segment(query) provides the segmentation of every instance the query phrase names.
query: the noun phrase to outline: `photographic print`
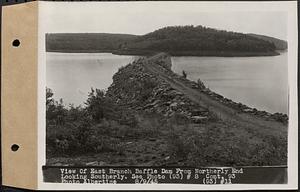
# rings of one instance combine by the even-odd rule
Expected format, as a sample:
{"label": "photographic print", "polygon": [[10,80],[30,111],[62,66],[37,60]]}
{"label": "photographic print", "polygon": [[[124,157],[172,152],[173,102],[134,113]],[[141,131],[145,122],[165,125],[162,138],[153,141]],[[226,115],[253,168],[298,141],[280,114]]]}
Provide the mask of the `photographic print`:
{"label": "photographic print", "polygon": [[[137,174],[138,167],[148,167],[147,171],[141,168],[141,174],[155,172],[151,167],[163,167],[161,174],[171,174],[170,179],[178,182],[176,167],[184,169],[178,176],[191,170],[191,175],[203,173],[204,179],[202,184],[231,183],[236,176],[247,172],[247,166],[254,175],[257,168],[272,167],[276,176],[271,182],[266,175],[260,183],[287,184],[288,159],[289,99],[288,46],[288,15],[287,11],[252,9],[246,10],[241,2],[242,11],[236,8],[232,10],[222,5],[220,9],[211,9],[199,8],[202,4],[198,2],[160,2],[84,3],[49,3],[44,10],[47,15],[44,38],[45,42],[46,72],[45,101],[46,149],[46,167],[65,167],[58,171],[60,175],[67,174],[68,167],[98,167],[88,174],[106,174],[99,167],[114,167],[122,170],[107,169],[110,174]],[[81,179],[83,183],[94,183],[86,177],[63,177],[59,182],[75,183]],[[232,176],[222,181],[217,176],[227,175],[227,167]],[[251,183],[250,177],[241,178],[241,183]],[[274,173],[258,169],[257,174]],[[133,176],[135,183],[144,182]],[[224,167],[218,171],[209,168]],[[163,178],[156,177],[153,182]],[[105,183],[102,179],[99,183]]]}

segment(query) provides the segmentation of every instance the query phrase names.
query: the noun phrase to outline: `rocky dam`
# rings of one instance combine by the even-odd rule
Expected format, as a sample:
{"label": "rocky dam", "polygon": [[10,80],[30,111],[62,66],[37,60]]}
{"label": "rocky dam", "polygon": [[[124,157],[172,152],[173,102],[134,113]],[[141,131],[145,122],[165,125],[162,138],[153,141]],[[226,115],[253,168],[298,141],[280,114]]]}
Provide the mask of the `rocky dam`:
{"label": "rocky dam", "polygon": [[[108,90],[108,94],[119,104],[128,106],[137,110],[150,111],[154,111],[167,117],[171,117],[175,114],[180,114],[191,120],[195,123],[199,123],[207,121],[211,118],[219,118],[225,120],[232,120],[236,119],[240,121],[246,121],[249,123],[249,119],[259,119],[260,121],[277,123],[284,127],[288,122],[288,117],[286,114],[276,113],[272,114],[265,111],[260,111],[254,108],[249,107],[241,103],[238,103],[224,97],[208,89],[200,79],[196,82],[188,80],[184,77],[174,73],[171,69],[172,64],[170,56],[164,53],[161,53],[148,58],[141,58],[120,69],[113,77],[113,83]],[[141,94],[146,88],[148,91],[146,95]],[[257,123],[254,120],[253,124]]]}

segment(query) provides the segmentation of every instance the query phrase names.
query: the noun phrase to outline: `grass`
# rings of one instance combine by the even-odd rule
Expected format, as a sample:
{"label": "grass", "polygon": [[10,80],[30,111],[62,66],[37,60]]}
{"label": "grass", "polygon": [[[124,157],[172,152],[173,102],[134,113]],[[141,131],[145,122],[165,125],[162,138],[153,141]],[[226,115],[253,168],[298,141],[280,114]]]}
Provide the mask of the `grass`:
{"label": "grass", "polygon": [[183,131],[183,130],[179,131],[173,128],[170,132],[169,137],[169,147],[174,159],[184,159],[184,165],[193,166],[246,166],[255,165],[259,166],[264,165],[285,165],[287,162],[287,155],[286,157],[287,145],[286,138],[270,136],[261,136],[253,135],[253,137],[249,137],[238,130],[239,128],[233,128],[232,125],[223,122],[209,123],[205,125],[204,131],[200,133],[194,130]]}

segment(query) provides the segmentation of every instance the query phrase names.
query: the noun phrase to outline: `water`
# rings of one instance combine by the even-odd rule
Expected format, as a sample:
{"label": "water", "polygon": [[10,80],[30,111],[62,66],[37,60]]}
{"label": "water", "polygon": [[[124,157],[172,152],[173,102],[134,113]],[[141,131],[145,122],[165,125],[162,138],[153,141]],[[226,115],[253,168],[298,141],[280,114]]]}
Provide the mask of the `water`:
{"label": "water", "polygon": [[54,53],[48,52],[46,56],[46,85],[53,90],[54,94],[54,98],[58,101],[61,97],[66,105],[73,103],[75,106],[79,105],[83,105],[87,98],[88,93],[91,89],[91,87],[101,89],[107,89],[112,82],[112,78],[113,74],[117,72],[120,67],[125,65],[129,63],[135,59],[135,56],[124,56],[114,55],[110,53]]}
{"label": "water", "polygon": [[[287,113],[287,95],[288,91],[287,72],[287,54],[283,52],[280,56],[260,57],[172,57],[173,70],[180,74],[185,70],[189,79],[195,81],[199,78],[212,90],[224,96],[233,100],[261,110],[265,110],[271,112],[278,112]],[[114,55],[110,53],[47,53],[46,76],[47,74],[47,86],[53,90],[55,99],[63,99],[66,104],[72,103],[76,106],[84,103],[91,88],[107,89],[112,82],[112,76],[118,69],[134,60],[136,56],[124,56]]]}
{"label": "water", "polygon": [[183,69],[187,74],[188,79],[195,81],[200,78],[204,83],[208,87],[215,92],[220,94],[234,101],[239,102],[258,109],[274,113],[275,112],[287,113],[288,109],[288,78],[287,53],[283,52],[278,56],[254,57],[172,57],[172,70],[181,75]]}

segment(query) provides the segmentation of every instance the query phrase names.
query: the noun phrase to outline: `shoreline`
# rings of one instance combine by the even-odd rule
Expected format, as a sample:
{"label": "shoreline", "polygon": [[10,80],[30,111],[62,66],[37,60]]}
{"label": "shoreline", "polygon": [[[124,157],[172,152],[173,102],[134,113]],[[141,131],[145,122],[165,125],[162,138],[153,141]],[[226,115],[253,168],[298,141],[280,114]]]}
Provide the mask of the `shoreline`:
{"label": "shoreline", "polygon": [[[169,52],[168,54],[172,56],[188,56],[209,57],[253,57],[272,56],[276,56],[280,55],[280,50],[277,50],[273,52],[230,52],[232,51],[226,52],[217,52],[211,51],[213,52],[207,51],[201,52],[197,51],[193,51],[173,52]],[[108,50],[47,50],[46,53],[48,52],[59,53],[111,53],[115,55],[124,55],[145,56],[150,56],[156,54],[160,52],[144,50],[146,51],[139,51],[134,50],[132,51],[128,51]]]}

